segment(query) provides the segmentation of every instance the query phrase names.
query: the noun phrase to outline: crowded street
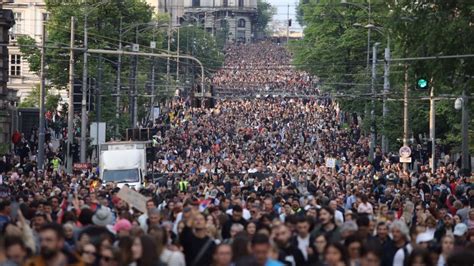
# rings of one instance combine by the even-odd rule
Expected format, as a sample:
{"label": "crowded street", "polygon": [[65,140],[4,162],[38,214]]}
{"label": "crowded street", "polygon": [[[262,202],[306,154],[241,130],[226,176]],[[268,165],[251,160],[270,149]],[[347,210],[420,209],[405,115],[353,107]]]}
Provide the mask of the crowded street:
{"label": "crowded street", "polygon": [[[0,89],[0,108],[9,107],[0,121],[0,199],[0,266],[474,266],[474,178],[472,162],[472,99],[472,72],[472,13],[462,4],[423,4],[406,1],[383,3],[336,1],[296,1],[291,12],[285,1],[283,25],[275,19],[283,6],[275,1],[162,1],[110,1],[56,6],[52,0],[42,4],[43,35],[38,38],[36,23],[30,40],[19,29],[28,25],[22,10],[33,3],[5,5],[11,17],[10,46],[4,59],[16,97],[1,99],[14,92]],[[417,19],[422,16],[449,24],[434,37],[425,29],[412,33],[410,27],[421,27]],[[465,38],[445,47],[442,40],[447,35]],[[38,77],[32,88],[18,88],[31,77]],[[11,127],[3,131],[5,117],[11,117]],[[425,34],[436,41],[414,39]],[[469,23],[470,35],[463,27]]]}

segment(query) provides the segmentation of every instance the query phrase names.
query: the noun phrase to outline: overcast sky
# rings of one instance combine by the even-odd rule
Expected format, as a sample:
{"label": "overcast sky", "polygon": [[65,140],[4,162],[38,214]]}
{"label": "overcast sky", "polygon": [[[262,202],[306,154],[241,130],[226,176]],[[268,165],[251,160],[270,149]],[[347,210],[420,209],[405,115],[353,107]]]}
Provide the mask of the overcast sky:
{"label": "overcast sky", "polygon": [[297,24],[295,17],[296,12],[295,9],[298,3],[298,0],[267,0],[268,2],[277,8],[277,10],[276,14],[273,19],[285,25],[287,20],[288,14],[288,10],[289,12],[289,16],[292,20],[292,26],[290,30],[295,31],[302,31],[301,26]]}

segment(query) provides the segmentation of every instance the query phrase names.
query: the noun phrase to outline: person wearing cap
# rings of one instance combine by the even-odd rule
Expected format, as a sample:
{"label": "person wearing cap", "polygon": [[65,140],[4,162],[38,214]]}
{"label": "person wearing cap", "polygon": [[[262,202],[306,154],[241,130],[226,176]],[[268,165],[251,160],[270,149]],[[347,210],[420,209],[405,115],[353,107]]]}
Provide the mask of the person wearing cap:
{"label": "person wearing cap", "polygon": [[113,231],[117,233],[115,234],[119,237],[123,237],[130,236],[130,230],[132,229],[132,225],[129,220],[125,219],[119,219],[115,224],[113,227]]}
{"label": "person wearing cap", "polygon": [[453,233],[455,240],[455,246],[458,247],[463,247],[466,243],[466,234],[468,230],[467,225],[463,223],[460,223],[455,226]]}

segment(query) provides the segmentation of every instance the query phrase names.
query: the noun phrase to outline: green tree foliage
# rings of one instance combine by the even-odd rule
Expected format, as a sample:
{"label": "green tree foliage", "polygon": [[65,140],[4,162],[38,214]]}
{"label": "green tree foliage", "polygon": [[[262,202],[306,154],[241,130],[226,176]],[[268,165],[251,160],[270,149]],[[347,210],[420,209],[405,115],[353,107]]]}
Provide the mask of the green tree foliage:
{"label": "green tree foliage", "polygon": [[[367,29],[353,26],[371,24],[377,26],[377,30],[371,30],[371,45],[379,41],[378,58],[383,58],[383,50],[389,36],[392,58],[466,54],[473,54],[474,32],[474,11],[467,1],[453,1],[435,0],[417,1],[405,0],[371,1],[371,20],[368,20],[368,2],[354,0],[345,2],[325,0],[300,1],[297,11],[305,26],[304,39],[291,44],[291,48],[295,55],[295,65],[320,77],[322,89],[346,95],[341,101],[344,109],[357,112],[363,116],[368,114],[367,108],[370,98],[370,76],[367,66]],[[459,59],[420,61],[406,61],[408,67],[410,98],[409,108],[410,134],[416,138],[419,134],[426,135],[428,131],[429,102],[419,98],[428,96],[427,92],[415,91],[416,78],[427,77],[435,90],[435,95],[451,94],[459,96],[464,89],[467,93],[473,86],[474,60],[470,58]],[[387,103],[390,115],[384,120],[380,117],[377,121],[379,137],[382,132],[389,137],[392,150],[396,149],[401,143],[396,140],[402,138],[403,111],[404,63],[392,63],[390,79],[391,84],[389,97],[395,100]],[[449,148],[460,146],[460,128],[461,114],[453,108],[454,100],[439,100],[436,107],[437,121],[436,136]],[[383,63],[379,63],[377,70],[376,91],[379,95],[383,89]],[[382,112],[380,97],[376,101],[376,116],[381,116]],[[468,106],[471,113],[473,109],[473,100]],[[471,120],[471,133],[474,120]]]}
{"label": "green tree foliage", "polygon": [[[29,107],[33,107],[37,108],[39,107],[40,97],[40,86],[35,86],[30,92],[26,98],[19,104],[19,107],[23,107],[24,108]],[[59,94],[54,94],[52,93],[50,88],[46,88],[45,107],[46,111],[52,111],[57,109],[58,108],[61,97]]]}
{"label": "green tree foliage", "polygon": [[[205,68],[205,70],[212,73],[222,65],[224,58],[214,38],[200,27],[189,25],[181,27],[179,32],[180,44],[180,54],[192,55],[201,61]],[[186,60],[185,67],[189,64],[194,68],[196,73],[200,73],[201,70],[195,61],[191,60]],[[176,52],[177,48],[177,32],[174,32],[171,50]]]}
{"label": "green tree foliage", "polygon": [[257,13],[255,25],[255,31],[259,33],[266,33],[268,24],[271,21],[273,16],[276,12],[276,8],[269,3],[265,0],[257,0]]}
{"label": "green tree foliage", "polygon": [[[167,31],[170,17],[162,15],[153,15],[151,8],[143,0],[99,0],[77,1],[62,3],[52,0],[46,0],[47,11],[50,15],[46,25],[47,34],[46,61],[46,77],[51,86],[57,89],[66,89],[69,81],[68,73],[69,67],[70,17],[75,16],[75,47],[84,48],[83,38],[84,34],[84,21],[87,14],[88,44],[89,49],[96,48],[114,50],[118,50],[120,39],[122,43],[122,49],[130,51],[133,43],[139,43],[140,52],[151,52],[160,53],[167,52]],[[101,120],[108,122],[109,133],[114,132],[114,126],[119,125],[121,130],[129,126],[129,101],[131,84],[137,84],[138,112],[140,121],[148,115],[151,104],[156,104],[150,102],[152,65],[155,65],[155,89],[156,99],[162,99],[175,89],[166,80],[166,58],[138,57],[136,83],[131,73],[133,59],[129,56],[122,56],[121,73],[121,81],[120,116],[118,121],[115,117],[115,105],[117,85],[117,68],[118,55],[101,55],[102,63],[99,63],[99,55],[90,53],[88,63],[88,77],[91,81],[89,85],[91,94],[91,120],[95,122],[96,110],[96,97],[100,97]],[[202,60],[206,69],[215,69],[222,63],[223,59],[217,51],[215,42],[210,35],[197,27],[193,27],[182,32],[192,31],[196,43],[193,50],[196,56]],[[40,50],[33,38],[29,37],[21,37],[18,41],[21,51],[28,61],[32,70],[38,73],[40,66]],[[79,87],[75,93],[80,93],[83,69],[83,51],[75,51],[75,83]],[[151,40],[156,43],[156,48],[150,49]],[[187,40],[182,38],[184,45]],[[172,48],[172,54],[177,50]],[[182,55],[186,51],[181,49]]]}

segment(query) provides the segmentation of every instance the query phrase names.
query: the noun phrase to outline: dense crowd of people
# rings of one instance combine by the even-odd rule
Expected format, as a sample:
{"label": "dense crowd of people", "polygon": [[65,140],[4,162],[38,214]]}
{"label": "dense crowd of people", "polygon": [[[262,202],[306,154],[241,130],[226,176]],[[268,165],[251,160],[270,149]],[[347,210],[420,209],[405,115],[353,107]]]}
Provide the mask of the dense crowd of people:
{"label": "dense crowd of people", "polygon": [[[297,266],[316,265],[341,266],[404,265],[470,266],[474,264],[474,176],[462,174],[454,161],[444,160],[433,174],[423,160],[414,159],[414,169],[404,169],[396,155],[377,152],[374,160],[369,161],[369,138],[362,133],[357,118],[340,110],[337,103],[327,97],[305,98],[270,97],[263,99],[219,100],[213,109],[192,108],[177,99],[169,104],[158,119],[147,181],[142,186],[131,188],[147,197],[145,210],[141,211],[120,194],[122,184],[102,183],[95,169],[66,175],[61,159],[53,153],[49,158],[47,170],[43,172],[36,171],[35,153],[32,149],[0,158],[0,265],[54,266],[71,265],[203,266],[256,265],[263,266],[282,265]],[[237,46],[229,49],[227,63],[239,68],[268,66],[263,59],[261,64],[236,61],[239,53],[244,51],[267,59],[276,64],[289,60],[288,55],[276,44],[264,43],[266,50],[256,45]],[[223,69],[221,85],[240,87],[239,72],[228,73]],[[305,77],[292,75],[295,84],[284,78],[281,86],[295,89],[296,83],[305,85]],[[254,82],[266,87],[284,71],[263,78]]]}
{"label": "dense crowd of people", "polygon": [[314,82],[317,80],[306,72],[296,70],[291,63],[291,56],[285,47],[277,43],[269,41],[244,44],[240,43],[228,46],[225,51],[225,60],[224,65],[214,76],[212,81],[219,95],[229,97],[238,95],[239,97],[246,96],[265,95],[277,93],[281,95],[284,94],[313,95],[317,93]]}

